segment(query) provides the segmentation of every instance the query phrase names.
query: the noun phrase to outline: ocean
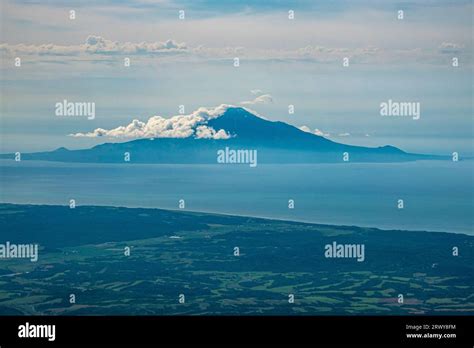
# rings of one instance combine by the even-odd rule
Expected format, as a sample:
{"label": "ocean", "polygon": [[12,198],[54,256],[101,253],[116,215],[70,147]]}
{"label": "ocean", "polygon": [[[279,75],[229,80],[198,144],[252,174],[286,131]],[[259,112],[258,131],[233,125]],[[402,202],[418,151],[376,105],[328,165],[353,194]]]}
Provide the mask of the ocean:
{"label": "ocean", "polygon": [[[474,161],[422,161],[402,163],[367,163],[259,165],[254,168],[244,165],[226,164],[192,165],[138,164],[129,163],[117,164],[93,164],[0,160],[0,199],[1,203],[68,205],[71,199],[75,199],[77,205],[95,205],[179,209],[179,201],[184,200],[185,210],[330,224],[380,228],[385,229],[438,231],[464,233],[474,235],[473,222],[474,209],[473,184]],[[294,208],[289,209],[289,200],[294,201]],[[403,200],[403,209],[399,209],[399,200]]]}

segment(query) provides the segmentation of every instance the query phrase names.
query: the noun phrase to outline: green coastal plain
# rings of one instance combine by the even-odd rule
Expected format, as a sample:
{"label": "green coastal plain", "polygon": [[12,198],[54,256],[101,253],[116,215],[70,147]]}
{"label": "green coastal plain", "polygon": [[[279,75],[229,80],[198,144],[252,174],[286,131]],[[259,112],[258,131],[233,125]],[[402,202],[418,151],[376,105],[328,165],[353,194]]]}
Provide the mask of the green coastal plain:
{"label": "green coastal plain", "polygon": [[[434,232],[417,232],[316,224],[169,210],[94,206],[79,206],[73,209],[62,206],[0,204],[0,243],[39,244],[38,262],[32,262],[28,259],[0,259],[0,315],[409,315],[474,315],[474,237],[462,234]],[[355,258],[325,258],[325,246],[334,242],[345,244],[364,244],[365,260],[359,263]],[[289,301],[289,295],[294,295],[294,304]],[[71,303],[71,294],[75,295],[75,303]],[[453,255],[453,247],[458,249],[457,255]],[[184,295],[184,303],[180,303],[180,295]]]}

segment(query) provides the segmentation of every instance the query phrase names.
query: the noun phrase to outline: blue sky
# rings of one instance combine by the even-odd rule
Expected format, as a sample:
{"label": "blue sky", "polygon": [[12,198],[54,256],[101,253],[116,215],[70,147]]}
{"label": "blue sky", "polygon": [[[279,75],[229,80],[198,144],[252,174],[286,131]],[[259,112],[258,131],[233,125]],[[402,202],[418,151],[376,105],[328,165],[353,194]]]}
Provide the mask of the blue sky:
{"label": "blue sky", "polygon": [[[119,139],[75,138],[67,134],[126,125],[136,118],[145,121],[153,115],[172,116],[178,114],[178,105],[184,105],[187,114],[201,106],[215,106],[223,103],[239,105],[256,97],[251,91],[258,89],[272,97],[272,103],[253,104],[249,107],[267,118],[320,130],[335,141],[372,146],[391,144],[410,151],[441,153],[472,152],[472,3],[468,1],[271,1],[199,1],[138,1],[2,1],[2,27],[0,40],[2,92],[1,123],[1,151],[33,151],[53,149],[62,146],[81,148],[106,141],[124,141]],[[387,99],[421,102],[421,120],[381,118],[378,106]],[[96,102],[97,115],[94,120],[79,118],[59,118],[54,115],[54,104],[63,100]],[[13,67],[14,57],[22,57],[22,67]],[[131,67],[123,67],[124,57],[131,58]],[[178,20],[178,10],[185,10],[185,20]],[[288,10],[295,10],[295,20],[288,20]],[[397,20],[397,10],[404,10],[404,20]],[[288,114],[288,104],[295,104],[295,114]],[[69,20],[70,9],[76,10],[76,20]],[[233,67],[234,57],[240,57],[240,68]],[[344,57],[351,59],[349,67],[341,66]],[[459,67],[452,67],[452,57],[459,58]]]}

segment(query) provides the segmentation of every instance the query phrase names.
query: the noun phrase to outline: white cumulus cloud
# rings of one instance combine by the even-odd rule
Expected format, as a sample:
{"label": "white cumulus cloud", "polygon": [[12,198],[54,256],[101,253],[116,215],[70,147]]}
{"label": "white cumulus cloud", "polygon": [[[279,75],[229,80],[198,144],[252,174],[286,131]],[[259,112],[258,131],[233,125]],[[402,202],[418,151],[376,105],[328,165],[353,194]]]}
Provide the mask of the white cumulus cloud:
{"label": "white cumulus cloud", "polygon": [[120,42],[108,40],[100,36],[90,35],[86,40],[85,48],[88,53],[110,54],[151,54],[169,50],[184,50],[188,47],[183,43],[178,43],[172,40],[168,40],[164,42],[153,42],[149,43],[145,42],[136,43],[126,42],[120,43]]}
{"label": "white cumulus cloud", "polygon": [[176,53],[185,52],[187,48],[186,44],[177,42],[173,40],[169,40],[162,42],[139,42],[137,43],[112,41],[96,35],[89,35],[83,44],[75,45],[63,45],[49,44],[33,45],[19,44],[15,45],[4,43],[0,45],[0,51],[4,51],[11,54],[37,55],[62,56],[66,56],[83,54],[86,55],[97,54],[108,55],[117,54],[140,55],[176,52]]}
{"label": "white cumulus cloud", "polygon": [[202,139],[227,139],[232,136],[224,129],[216,130],[211,127],[207,126],[207,122],[220,116],[231,106],[223,104],[214,108],[206,108],[202,107],[188,115],[178,115],[170,118],[166,118],[159,116],[154,116],[150,118],[145,122],[135,119],[130,124],[107,130],[102,128],[98,128],[90,132],[70,134],[70,136],[77,137],[102,137],[125,138],[185,138],[193,136]]}
{"label": "white cumulus cloud", "polygon": [[267,94],[263,94],[263,95],[258,96],[254,99],[250,101],[244,101],[240,103],[243,105],[249,105],[264,104],[268,104],[273,103],[273,98],[271,95]]}
{"label": "white cumulus cloud", "polygon": [[299,129],[305,132],[313,134],[324,137],[330,137],[330,135],[329,133],[325,133],[322,131],[316,128],[317,129],[311,130],[308,126],[302,125],[304,126],[299,127]]}
{"label": "white cumulus cloud", "polygon": [[465,46],[456,43],[450,42],[443,42],[438,48],[441,53],[445,54],[460,53],[464,47]]}
{"label": "white cumulus cloud", "polygon": [[256,96],[264,94],[262,90],[258,89],[254,89],[249,91],[254,95],[258,95]]}
{"label": "white cumulus cloud", "polygon": [[[445,54],[459,54],[466,58],[472,58],[472,46],[467,42],[462,43],[446,42],[430,47],[393,48],[368,46],[354,47],[327,47],[319,45],[308,45],[300,48],[282,49],[257,47],[225,46],[209,47],[202,45],[188,47],[185,43],[172,40],[144,42],[128,42],[114,41],[98,35],[89,35],[83,43],[65,45],[52,43],[28,44],[21,43],[15,44],[4,42],[0,44],[0,53],[9,56],[19,56],[26,55],[41,59],[30,59],[31,63],[39,63],[45,60],[55,61],[59,57],[79,57],[83,62],[94,61],[104,61],[104,56],[123,55],[129,55],[143,60],[150,59],[150,63],[157,64],[156,56],[177,61],[220,61],[227,60],[231,65],[231,60],[235,57],[250,61],[258,61],[273,60],[292,62],[297,61],[342,64],[342,59],[348,58],[350,63],[364,64],[379,63],[401,64],[426,62],[430,64],[445,64]],[[257,97],[264,94],[263,90],[255,89],[250,92]],[[248,106],[259,102],[259,100],[245,102]],[[472,59],[463,60],[470,63]]]}

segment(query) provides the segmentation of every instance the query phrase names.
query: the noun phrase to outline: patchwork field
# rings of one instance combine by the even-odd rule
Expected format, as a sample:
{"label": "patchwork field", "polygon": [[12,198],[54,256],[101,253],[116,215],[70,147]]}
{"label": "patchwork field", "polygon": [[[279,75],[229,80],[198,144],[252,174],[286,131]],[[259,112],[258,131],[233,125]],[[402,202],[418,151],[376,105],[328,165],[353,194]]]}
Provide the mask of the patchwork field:
{"label": "patchwork field", "polygon": [[[422,232],[394,231],[342,226],[333,226],[177,211],[87,206],[72,209],[68,207],[0,204],[0,243],[39,243],[39,257],[37,263],[26,259],[0,259],[0,314],[74,315],[317,315],[474,314],[474,237],[461,234]],[[362,263],[353,258],[325,258],[325,245],[335,242],[365,245],[365,257]],[[459,255],[453,257],[453,247],[458,247]],[[76,297],[71,304],[71,294]]]}

